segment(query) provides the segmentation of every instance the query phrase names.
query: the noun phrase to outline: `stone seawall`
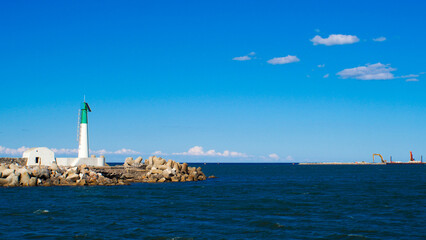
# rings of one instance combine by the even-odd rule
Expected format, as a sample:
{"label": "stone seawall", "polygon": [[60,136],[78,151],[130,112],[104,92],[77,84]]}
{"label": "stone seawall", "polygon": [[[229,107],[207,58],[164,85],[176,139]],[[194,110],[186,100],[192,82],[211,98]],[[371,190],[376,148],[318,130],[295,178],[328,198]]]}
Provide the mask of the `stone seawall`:
{"label": "stone seawall", "polygon": [[7,165],[16,163],[17,164],[22,166],[26,165],[27,159],[28,158],[14,158],[4,157],[0,157],[0,164],[7,164]]}
{"label": "stone seawall", "polygon": [[201,168],[190,167],[187,163],[180,163],[153,156],[143,161],[142,157],[138,157],[137,159],[127,158],[123,165],[98,167],[88,166],[84,164],[77,167],[69,167],[59,166],[55,163],[50,166],[25,166],[25,164],[19,164],[13,161],[18,161],[26,163],[25,159],[3,158],[5,162],[0,164],[0,186],[8,187],[29,186],[74,186],[97,185],[125,185],[136,182],[152,183],[175,182],[179,182],[202,181],[207,179]]}

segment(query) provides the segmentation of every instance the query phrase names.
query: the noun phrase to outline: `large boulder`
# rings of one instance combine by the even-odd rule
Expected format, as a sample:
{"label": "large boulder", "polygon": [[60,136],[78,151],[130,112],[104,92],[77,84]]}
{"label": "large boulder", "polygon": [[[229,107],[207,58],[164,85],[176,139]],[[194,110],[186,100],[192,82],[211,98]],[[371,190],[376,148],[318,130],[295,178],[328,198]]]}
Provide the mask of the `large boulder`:
{"label": "large boulder", "polygon": [[180,172],[181,171],[181,167],[179,163],[178,162],[174,162],[173,167],[171,167],[177,171],[175,172]]}
{"label": "large boulder", "polygon": [[28,173],[29,175],[29,171],[25,168],[20,168],[16,170],[15,171],[15,175],[19,176],[23,174]]}
{"label": "large boulder", "polygon": [[15,172],[15,171],[16,170],[7,168],[3,170],[2,173],[2,177],[5,178],[6,178]]}
{"label": "large boulder", "polygon": [[172,168],[174,163],[174,161],[169,159],[166,164],[167,168]]}
{"label": "large boulder", "polygon": [[157,181],[160,183],[162,183],[166,181],[166,178],[162,177],[164,178],[161,178]]}
{"label": "large boulder", "polygon": [[143,158],[141,157],[139,157],[135,159],[134,164],[135,166],[139,166],[142,165]]}
{"label": "large boulder", "polygon": [[164,170],[168,168],[167,165],[161,165],[157,167],[157,169],[162,170]]}
{"label": "large boulder", "polygon": [[29,181],[29,186],[36,186],[37,184],[37,178],[35,177],[31,177]]}
{"label": "large boulder", "polygon": [[125,163],[123,165],[126,167],[132,166],[134,163],[134,161],[132,157],[128,157],[125,159]]}
{"label": "large boulder", "polygon": [[9,166],[9,170],[10,169],[18,170],[20,168],[19,165],[15,164],[10,164]]}
{"label": "large boulder", "polygon": [[11,174],[5,179],[8,181],[8,185],[6,186],[14,187],[19,185],[19,180],[18,176],[15,175],[15,174]]}
{"label": "large boulder", "polygon": [[25,173],[21,173],[20,182],[21,185],[24,186],[29,186],[30,182],[30,177],[28,173],[29,172],[23,172]]}
{"label": "large boulder", "polygon": [[0,186],[5,186],[9,183],[7,179],[5,178],[0,178]]}
{"label": "large boulder", "polygon": [[74,173],[73,173],[69,175],[68,176],[66,179],[66,180],[74,182],[78,180],[79,178],[80,180],[80,176],[78,174]]}
{"label": "large boulder", "polygon": [[170,168],[165,169],[162,173],[162,176],[167,179],[169,179],[173,176],[172,171]]}
{"label": "large boulder", "polygon": [[158,168],[160,166],[165,164],[166,162],[164,159],[160,157],[160,158],[154,156],[153,161],[153,163],[154,167]]}
{"label": "large boulder", "polygon": [[2,177],[2,172],[7,169],[4,165],[0,165],[0,177]]}
{"label": "large boulder", "polygon": [[60,171],[60,170],[56,162],[53,162],[49,168],[51,171]]}
{"label": "large boulder", "polygon": [[149,172],[152,174],[162,174],[163,171],[159,169],[153,169]]}
{"label": "large boulder", "polygon": [[186,173],[188,173],[188,164],[186,163],[184,163],[180,166],[183,166],[181,168],[181,172]]}
{"label": "large boulder", "polygon": [[36,167],[32,172],[32,176],[43,179],[46,179],[50,178],[50,172],[48,168],[44,167]]}

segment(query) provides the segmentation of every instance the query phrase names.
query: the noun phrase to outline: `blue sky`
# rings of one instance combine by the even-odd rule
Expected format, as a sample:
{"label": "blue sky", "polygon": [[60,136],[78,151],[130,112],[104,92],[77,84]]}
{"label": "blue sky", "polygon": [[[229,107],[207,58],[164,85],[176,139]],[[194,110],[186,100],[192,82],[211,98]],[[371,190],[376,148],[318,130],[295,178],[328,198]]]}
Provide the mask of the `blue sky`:
{"label": "blue sky", "polygon": [[55,149],[57,155],[76,155],[77,115],[84,94],[93,111],[89,116],[90,148],[94,154],[104,153],[109,161],[123,161],[126,156],[148,156],[154,154],[182,161],[224,162],[275,161],[370,161],[372,153],[380,153],[395,160],[407,161],[411,150],[417,159],[426,152],[426,126],[423,122],[426,116],[426,63],[426,31],[426,3],[418,1],[138,1],[42,1],[11,1],[0,3],[0,78],[2,93],[0,97],[0,156],[19,156],[26,147],[44,146]]}

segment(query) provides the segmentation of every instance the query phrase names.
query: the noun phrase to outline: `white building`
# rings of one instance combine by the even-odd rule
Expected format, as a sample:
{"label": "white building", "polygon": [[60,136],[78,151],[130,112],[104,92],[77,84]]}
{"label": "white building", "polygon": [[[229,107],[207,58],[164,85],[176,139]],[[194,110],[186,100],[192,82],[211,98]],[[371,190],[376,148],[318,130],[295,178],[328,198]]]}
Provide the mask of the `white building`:
{"label": "white building", "polygon": [[23,154],[23,158],[27,158],[27,166],[40,166],[42,165],[47,166],[51,166],[55,161],[54,152],[51,150],[45,147],[36,147],[38,148],[33,148],[26,150]]}

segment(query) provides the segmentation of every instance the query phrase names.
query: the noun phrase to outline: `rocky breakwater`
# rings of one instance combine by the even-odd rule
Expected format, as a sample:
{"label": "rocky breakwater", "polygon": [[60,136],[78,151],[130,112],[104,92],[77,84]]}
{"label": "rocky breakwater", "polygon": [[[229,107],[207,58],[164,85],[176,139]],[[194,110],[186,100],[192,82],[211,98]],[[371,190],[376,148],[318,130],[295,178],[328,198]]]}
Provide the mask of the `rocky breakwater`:
{"label": "rocky breakwater", "polygon": [[20,165],[16,163],[4,163],[0,164],[0,186],[7,187],[30,186],[74,186],[97,185],[126,185],[135,182],[160,183],[165,182],[178,182],[199,181],[206,180],[206,175],[202,172],[201,167],[191,167],[186,163],[181,164],[172,160],[166,160],[160,157],[152,156],[144,161],[141,156],[134,160],[128,157],[123,165],[99,167],[89,167],[85,165],[81,165],[77,167],[60,167],[55,164],[51,166],[33,166],[29,167]]}
{"label": "rocky breakwater", "polygon": [[97,185],[123,185],[128,184],[122,179],[105,177],[100,173],[89,169],[85,164],[78,167],[59,167],[55,164],[49,167],[42,166],[30,167],[22,166],[15,164],[4,164],[0,165],[0,186],[6,187],[31,186],[59,186],[57,185],[72,186]]}
{"label": "rocky breakwater", "polygon": [[160,157],[152,156],[145,160],[144,164],[146,167],[146,175],[142,178],[142,182],[154,183],[159,182],[176,182],[199,181],[206,180],[207,178],[205,174],[202,171],[201,167],[195,168],[196,167],[191,167],[186,163],[181,164],[172,160],[166,160]]}

